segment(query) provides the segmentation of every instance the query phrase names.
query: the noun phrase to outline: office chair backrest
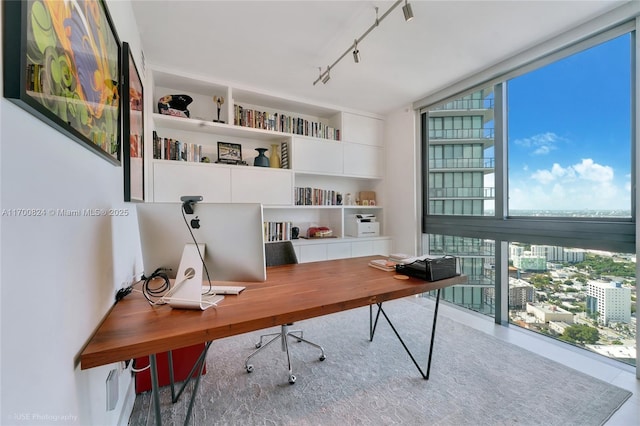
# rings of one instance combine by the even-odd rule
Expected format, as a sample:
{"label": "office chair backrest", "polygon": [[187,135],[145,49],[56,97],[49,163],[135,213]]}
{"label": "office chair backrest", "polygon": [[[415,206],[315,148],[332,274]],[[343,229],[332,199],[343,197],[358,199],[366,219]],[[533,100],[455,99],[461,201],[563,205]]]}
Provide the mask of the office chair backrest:
{"label": "office chair backrest", "polygon": [[298,263],[297,257],[293,245],[290,241],[281,241],[277,242],[273,242],[265,243],[265,247],[266,267],[290,264],[294,264]]}

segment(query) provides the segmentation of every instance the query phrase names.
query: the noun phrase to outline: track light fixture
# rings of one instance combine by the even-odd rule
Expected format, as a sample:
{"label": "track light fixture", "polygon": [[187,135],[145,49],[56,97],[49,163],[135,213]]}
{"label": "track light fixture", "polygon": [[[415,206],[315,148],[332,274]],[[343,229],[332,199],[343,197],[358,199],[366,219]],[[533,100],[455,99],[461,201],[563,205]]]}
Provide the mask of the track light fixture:
{"label": "track light fixture", "polygon": [[405,4],[402,8],[405,20],[407,22],[413,19],[414,16],[412,10],[411,5],[407,3],[409,2],[406,0],[405,0]]}
{"label": "track light fixture", "polygon": [[325,84],[330,80],[330,67],[328,66],[325,72],[323,77],[322,78],[322,83]]}
{"label": "track light fixture", "polygon": [[[403,2],[403,0],[397,0],[382,16],[378,16],[378,7],[375,8],[376,16],[374,24],[370,26],[364,34],[358,38],[355,39],[353,44],[346,50],[342,54],[338,59],[328,66],[325,72],[321,72],[323,68],[319,67],[319,76],[313,83],[315,86],[320,80],[324,85],[330,80],[330,70],[346,56],[347,54],[352,53],[355,64],[360,62],[360,55],[358,47],[358,44],[375,28],[398,6]],[[413,13],[410,5],[407,0],[404,1],[404,6],[402,6],[404,17],[406,21],[413,19]]]}

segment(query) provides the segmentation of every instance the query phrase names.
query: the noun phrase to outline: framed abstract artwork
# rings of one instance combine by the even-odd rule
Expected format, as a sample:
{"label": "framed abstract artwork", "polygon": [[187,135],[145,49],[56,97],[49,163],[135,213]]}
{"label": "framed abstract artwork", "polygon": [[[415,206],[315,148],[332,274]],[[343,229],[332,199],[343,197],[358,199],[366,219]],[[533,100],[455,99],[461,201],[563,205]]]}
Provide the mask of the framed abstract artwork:
{"label": "framed abstract artwork", "polygon": [[116,165],[120,164],[121,71],[120,43],[106,5],[103,0],[56,1],[52,0],[3,1],[3,70],[4,96],[41,120]]}
{"label": "framed abstract artwork", "polygon": [[123,41],[122,47],[123,87],[122,91],[123,119],[123,156],[124,182],[124,201],[144,202],[144,116],[143,85],[128,43]]}

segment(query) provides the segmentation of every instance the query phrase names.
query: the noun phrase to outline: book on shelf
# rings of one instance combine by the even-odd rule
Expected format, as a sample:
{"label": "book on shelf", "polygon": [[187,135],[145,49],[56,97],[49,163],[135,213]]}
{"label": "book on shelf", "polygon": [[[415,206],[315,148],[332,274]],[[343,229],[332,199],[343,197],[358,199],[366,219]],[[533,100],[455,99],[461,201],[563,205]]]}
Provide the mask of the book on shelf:
{"label": "book on shelf", "polygon": [[247,108],[234,103],[234,125],[239,126],[261,129],[327,139],[340,141],[340,130],[330,126],[321,122],[310,121],[299,117],[294,117],[279,113],[270,113]]}
{"label": "book on shelf", "polygon": [[292,222],[285,222],[268,221],[264,222],[263,221],[264,237],[265,242],[276,241],[284,241],[292,239]]}
{"label": "book on shelf", "polygon": [[154,130],[153,139],[153,158],[157,159],[192,162],[200,162],[203,156],[202,153],[202,145],[179,141],[175,139],[159,137]]}
{"label": "book on shelf", "polygon": [[294,187],[294,195],[295,205],[340,205],[338,201],[340,193],[336,191],[309,187]]}
{"label": "book on shelf", "polygon": [[387,259],[374,259],[370,261],[369,261],[368,265],[375,268],[390,272],[391,271],[395,271],[396,262],[391,261]]}

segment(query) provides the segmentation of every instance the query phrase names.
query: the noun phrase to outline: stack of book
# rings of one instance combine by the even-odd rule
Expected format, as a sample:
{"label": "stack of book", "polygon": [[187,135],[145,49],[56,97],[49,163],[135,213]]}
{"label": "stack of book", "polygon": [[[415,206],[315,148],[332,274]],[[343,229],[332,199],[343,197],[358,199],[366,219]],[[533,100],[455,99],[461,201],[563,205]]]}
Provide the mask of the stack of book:
{"label": "stack of book", "polygon": [[339,141],[340,139],[340,130],[320,122],[310,121],[304,118],[288,116],[281,113],[271,113],[247,108],[234,103],[234,125],[239,126],[289,133]]}
{"label": "stack of book", "polygon": [[263,222],[264,234],[264,241],[280,241],[291,240],[292,236],[292,222]]}
{"label": "stack of book", "polygon": [[369,261],[368,265],[375,268],[380,269],[384,271],[395,271],[396,262],[391,261],[386,259],[374,259],[370,261]]}
{"label": "stack of book", "polygon": [[396,271],[396,265],[401,264],[406,264],[414,262],[419,257],[410,256],[406,254],[400,253],[392,253],[386,258],[376,259],[369,261],[369,266],[386,271]]}
{"label": "stack of book", "polygon": [[153,158],[169,160],[195,162],[200,162],[202,158],[202,145],[191,143],[182,142],[175,139],[159,137],[154,131],[153,146]]}
{"label": "stack of book", "polygon": [[338,191],[315,188],[305,187],[295,187],[294,190],[295,205],[339,205],[339,199],[341,199],[341,195]]}
{"label": "stack of book", "polygon": [[416,260],[416,257],[413,257],[406,254],[400,253],[391,253],[393,254],[389,254],[388,260],[396,263],[403,264],[410,263]]}

